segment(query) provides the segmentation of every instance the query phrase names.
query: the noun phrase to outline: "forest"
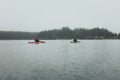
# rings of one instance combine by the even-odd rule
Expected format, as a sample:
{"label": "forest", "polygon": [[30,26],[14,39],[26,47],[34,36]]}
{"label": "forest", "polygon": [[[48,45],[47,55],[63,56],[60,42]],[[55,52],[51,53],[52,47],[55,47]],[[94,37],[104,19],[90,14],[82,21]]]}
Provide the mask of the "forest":
{"label": "forest", "polygon": [[78,38],[79,39],[120,39],[120,34],[114,33],[105,28],[97,28],[99,27],[90,29],[80,28],[76,28],[72,30],[68,27],[64,27],[61,29],[55,29],[46,31],[42,31],[38,33],[38,37],[42,39],[70,39],[74,37]]}
{"label": "forest", "polygon": [[33,32],[28,32],[14,31],[0,31],[0,40],[22,40],[31,39],[35,37],[36,37],[37,33]]}
{"label": "forest", "polygon": [[120,39],[120,33],[116,33],[112,32],[105,28],[98,28],[98,27],[90,29],[83,28],[79,28],[71,29],[68,27],[63,27],[60,29],[56,29],[48,30],[37,32],[30,32],[14,31],[0,31],[0,40],[23,40],[35,38],[44,39],[71,39],[75,37],[79,39]]}

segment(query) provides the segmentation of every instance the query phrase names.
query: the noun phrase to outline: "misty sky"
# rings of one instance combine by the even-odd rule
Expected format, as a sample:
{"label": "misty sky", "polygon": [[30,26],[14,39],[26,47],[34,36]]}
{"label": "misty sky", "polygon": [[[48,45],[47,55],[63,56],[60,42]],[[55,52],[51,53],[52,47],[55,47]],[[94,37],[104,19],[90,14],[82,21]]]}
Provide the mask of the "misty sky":
{"label": "misty sky", "polygon": [[38,31],[36,32],[40,31],[52,29],[58,29],[63,27],[64,26],[69,26],[71,29],[76,28],[83,27],[81,28],[86,28],[101,27],[106,28],[111,31],[116,32],[120,32],[120,0],[0,0],[0,30],[9,30],[16,31],[14,30],[21,31],[34,31],[32,32]]}

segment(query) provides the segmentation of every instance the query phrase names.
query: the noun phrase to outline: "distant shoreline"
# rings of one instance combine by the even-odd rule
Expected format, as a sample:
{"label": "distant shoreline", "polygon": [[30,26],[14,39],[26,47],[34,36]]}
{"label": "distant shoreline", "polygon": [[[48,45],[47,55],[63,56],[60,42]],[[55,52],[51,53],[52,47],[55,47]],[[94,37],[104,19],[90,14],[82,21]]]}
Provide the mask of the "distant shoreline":
{"label": "distant shoreline", "polygon": [[0,40],[31,40],[33,38],[37,38],[46,40],[46,39],[50,40],[54,40],[59,39],[59,40],[64,39],[71,39],[75,37],[78,39],[92,40],[96,39],[94,40],[98,40],[113,39],[120,39],[120,33],[114,33],[108,30],[109,29],[101,28],[97,28],[99,27],[90,29],[80,28],[76,28],[71,30],[69,27],[64,27],[60,29],[57,29],[49,30],[38,32],[31,32],[15,31],[0,31]]}

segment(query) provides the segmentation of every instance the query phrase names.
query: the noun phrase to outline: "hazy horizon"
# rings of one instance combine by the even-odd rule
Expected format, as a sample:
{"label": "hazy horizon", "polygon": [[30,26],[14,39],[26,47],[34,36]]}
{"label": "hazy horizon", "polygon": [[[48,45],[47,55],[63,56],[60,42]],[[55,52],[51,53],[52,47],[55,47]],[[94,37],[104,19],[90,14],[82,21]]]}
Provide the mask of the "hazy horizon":
{"label": "hazy horizon", "polygon": [[120,5],[119,6],[120,2],[119,0],[78,0],[58,0],[60,1],[54,0],[18,0],[1,0],[0,3],[0,31],[21,31],[38,32],[46,30],[57,29],[59,29],[65,26],[67,26],[71,29],[78,28],[85,28],[89,29],[97,27],[101,28],[105,28],[109,30],[110,31],[117,33],[120,33],[120,14],[120,9],[119,11]]}
{"label": "hazy horizon", "polygon": [[[20,32],[33,32],[37,33],[38,32],[51,30],[58,29],[59,30],[63,28],[63,27],[67,27],[72,30],[81,28],[82,30],[82,28],[87,29],[91,29],[98,28],[102,29],[104,27],[99,27],[87,28],[81,27],[71,28],[68,26],[64,26],[60,28],[47,29],[38,31],[32,31],[20,30],[0,30],[1,31],[7,31]],[[111,32],[114,33],[115,33],[119,34],[120,32],[115,32],[110,30],[106,28],[103,29],[106,29]]]}

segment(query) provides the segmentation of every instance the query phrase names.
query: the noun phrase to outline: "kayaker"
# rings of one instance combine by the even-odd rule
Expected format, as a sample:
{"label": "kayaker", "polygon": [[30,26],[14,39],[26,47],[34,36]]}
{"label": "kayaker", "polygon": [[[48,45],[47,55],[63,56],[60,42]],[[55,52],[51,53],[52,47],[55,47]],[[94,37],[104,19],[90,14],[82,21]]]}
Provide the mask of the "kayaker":
{"label": "kayaker", "polygon": [[36,37],[35,42],[40,42],[39,39],[38,40]]}
{"label": "kayaker", "polygon": [[73,40],[73,42],[78,42],[76,37],[74,37]]}

